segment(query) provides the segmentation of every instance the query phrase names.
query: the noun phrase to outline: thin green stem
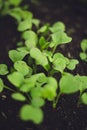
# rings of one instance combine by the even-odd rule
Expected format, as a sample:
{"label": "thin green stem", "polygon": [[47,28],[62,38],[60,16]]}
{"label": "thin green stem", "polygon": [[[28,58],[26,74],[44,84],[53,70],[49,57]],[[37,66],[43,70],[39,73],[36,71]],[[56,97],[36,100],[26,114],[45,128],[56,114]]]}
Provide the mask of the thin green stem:
{"label": "thin green stem", "polygon": [[27,98],[27,102],[30,103],[31,99],[31,98],[27,92],[26,94]]}
{"label": "thin green stem", "polygon": [[53,108],[56,108],[56,106],[60,97],[61,93],[62,92],[59,92],[56,99],[54,100],[53,104]]}
{"label": "thin green stem", "polygon": [[52,53],[54,54],[57,46],[55,45],[53,48]]}
{"label": "thin green stem", "polygon": [[4,89],[5,87],[8,91],[9,90],[13,92],[17,92],[15,90],[5,85],[4,84]]}

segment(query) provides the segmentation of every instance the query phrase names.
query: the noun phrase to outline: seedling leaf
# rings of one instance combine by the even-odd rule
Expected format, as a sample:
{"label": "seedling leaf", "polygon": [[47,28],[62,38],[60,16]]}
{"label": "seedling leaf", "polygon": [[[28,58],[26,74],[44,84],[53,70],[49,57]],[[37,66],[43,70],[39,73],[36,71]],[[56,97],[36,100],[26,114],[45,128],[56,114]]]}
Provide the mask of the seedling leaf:
{"label": "seedling leaf", "polygon": [[85,52],[81,52],[80,55],[81,60],[86,61],[87,61],[87,54]]}
{"label": "seedling leaf", "polygon": [[0,77],[0,92],[2,92],[4,87],[4,84],[2,79]]}
{"label": "seedling leaf", "polygon": [[7,65],[3,64],[0,64],[0,75],[5,75],[9,72],[8,71]]}
{"label": "seedling leaf", "polygon": [[80,63],[77,61],[79,60],[73,59],[71,60],[70,60],[68,65],[67,66],[68,69],[73,70],[74,70],[77,64]]}
{"label": "seedling leaf", "polygon": [[43,99],[39,97],[36,97],[32,99],[31,102],[34,107],[42,107],[45,103],[44,99]]}
{"label": "seedling leaf", "polygon": [[29,69],[32,69],[25,63],[27,62],[21,61],[17,61],[16,63],[15,61],[14,67],[17,71],[21,73],[25,76],[26,75],[29,73]]}
{"label": "seedling leaf", "polygon": [[26,99],[24,95],[20,93],[16,92],[15,94],[14,92],[11,96],[14,100],[21,101],[25,101]]}
{"label": "seedling leaf", "polygon": [[36,60],[36,63],[42,65],[44,68],[47,64],[48,66],[48,61],[46,56],[37,48],[34,48],[30,50],[30,56]]}
{"label": "seedling leaf", "polygon": [[78,79],[79,85],[80,94],[85,90],[87,89],[87,76],[83,76],[77,75],[75,77],[77,81]]}
{"label": "seedling leaf", "polygon": [[26,121],[30,120],[37,124],[41,123],[43,119],[43,113],[41,109],[40,108],[36,108],[31,105],[25,105],[21,108],[20,112],[20,116],[22,120]]}
{"label": "seedling leaf", "polygon": [[52,37],[53,42],[55,45],[53,46],[57,45],[64,44],[71,42],[72,38],[68,36],[67,35],[67,34],[61,31],[58,31],[54,33],[53,32]]}
{"label": "seedling leaf", "polygon": [[54,32],[52,33],[59,31],[65,31],[65,27],[64,23],[60,22],[55,22],[57,23],[54,23],[52,27],[50,27],[51,32]]}
{"label": "seedling leaf", "polygon": [[23,59],[28,53],[28,52],[23,51],[11,50],[9,52],[9,56],[12,61],[15,62]]}
{"label": "seedling leaf", "polygon": [[35,32],[31,31],[25,31],[22,36],[22,38],[26,40],[25,44],[29,50],[34,47],[36,47],[37,41],[38,43],[38,38]]}
{"label": "seedling leaf", "polygon": [[49,29],[49,24],[45,24],[45,25],[41,27],[38,31],[38,33],[46,33]]}
{"label": "seedling leaf", "polygon": [[13,72],[13,73],[8,75],[7,77],[10,82],[15,86],[19,88],[23,82],[24,80],[23,74],[22,74],[18,72]]}
{"label": "seedling leaf", "polygon": [[31,29],[32,27],[32,20],[29,18],[25,19],[25,20],[20,22],[18,26],[18,31],[24,31],[28,29]]}
{"label": "seedling leaf", "polygon": [[40,21],[41,20],[35,19],[33,17],[32,22],[36,27],[39,27]]}
{"label": "seedling leaf", "polygon": [[49,41],[48,43],[43,36],[39,39],[39,43],[41,50],[47,49],[49,45]]}
{"label": "seedling leaf", "polygon": [[15,6],[18,6],[22,1],[23,0],[10,0],[7,2],[11,2],[9,3]]}
{"label": "seedling leaf", "polygon": [[65,94],[69,94],[74,93],[78,91],[79,91],[79,83],[75,78],[73,75],[69,74],[69,75],[62,76],[62,78],[61,78],[59,83],[60,87],[60,92]]}
{"label": "seedling leaf", "polygon": [[81,48],[83,51],[84,53],[87,49],[87,39],[83,39],[81,43]]}
{"label": "seedling leaf", "polygon": [[80,98],[82,103],[85,103],[83,104],[87,105],[87,93],[85,91],[85,94],[84,92]]}
{"label": "seedling leaf", "polygon": [[49,76],[47,84],[43,86],[45,87],[42,88],[42,97],[48,99],[50,101],[54,100],[55,96],[56,98],[57,93],[56,93],[58,86],[57,82],[54,78],[50,77]]}
{"label": "seedling leaf", "polygon": [[29,93],[31,93],[31,97],[33,98],[37,97],[35,98],[43,96],[42,95],[42,88],[40,87],[36,87],[30,90],[32,91]]}
{"label": "seedling leaf", "polygon": [[62,73],[64,70],[66,66],[66,62],[65,59],[59,58],[58,58],[54,61],[53,62],[53,69],[56,70],[57,70]]}

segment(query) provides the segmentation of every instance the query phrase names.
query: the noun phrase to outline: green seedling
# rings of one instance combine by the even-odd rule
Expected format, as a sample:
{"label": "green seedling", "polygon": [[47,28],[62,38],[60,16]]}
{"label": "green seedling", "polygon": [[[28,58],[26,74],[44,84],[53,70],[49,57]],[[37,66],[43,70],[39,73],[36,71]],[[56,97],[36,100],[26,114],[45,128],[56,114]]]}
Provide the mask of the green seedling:
{"label": "green seedling", "polygon": [[6,1],[1,0],[0,3],[0,8],[1,14],[2,16],[7,15],[9,15],[15,19],[18,24],[18,31],[23,31],[29,29],[31,29],[33,24],[34,25],[37,27],[38,27],[40,21],[37,19],[33,18],[33,14],[29,11],[28,12],[24,5],[22,8],[21,4],[23,0],[4,0]]}
{"label": "green seedling", "polygon": [[13,8],[20,6],[20,5],[22,1],[23,0],[14,0],[16,1],[12,0],[3,0],[5,1],[1,0],[0,1],[0,6],[1,14],[3,15],[7,14],[7,13],[13,5]]}
{"label": "green seedling", "polygon": [[81,46],[82,52],[80,52],[80,56],[81,60],[86,61],[87,63],[87,39],[83,39],[81,42]]}
{"label": "green seedling", "polygon": [[[12,92],[11,96],[14,100],[18,101],[23,102],[24,105],[21,108],[19,114],[20,118],[25,121],[32,121],[37,124],[39,124],[43,121],[44,115],[42,109],[42,108],[45,104],[47,100],[52,102],[52,104],[54,108],[56,107],[60,97],[63,94],[70,94],[75,93],[79,91],[80,92],[79,101],[85,104],[87,104],[87,95],[85,91],[87,88],[87,77],[85,76],[73,75],[68,72],[68,70],[74,70],[76,66],[79,62],[75,59],[70,59],[64,56],[62,53],[58,52],[57,48],[63,44],[65,44],[70,43],[72,39],[65,31],[65,24],[60,21],[59,21],[55,23],[51,26],[50,24],[46,24],[40,27],[39,26],[39,20],[33,18],[33,14],[30,12],[19,7],[21,0],[16,1],[10,0],[10,4],[13,4],[15,8],[10,9],[9,7],[7,10],[8,14],[15,18],[18,24],[18,30],[23,34],[21,35],[22,41],[18,42],[19,46],[14,50],[9,50],[8,55],[13,64],[9,70],[8,72],[8,68],[7,65],[3,64],[0,65],[0,75],[6,76],[8,80],[13,87],[11,88],[8,86],[4,84],[3,79],[0,78],[0,92],[2,92],[4,88],[8,89]],[[36,28],[36,33],[32,28],[34,24]],[[59,76],[55,78],[55,74],[60,74],[60,78]],[[10,6],[7,6],[5,9]]]}
{"label": "green seedling", "polygon": [[[78,80],[76,80],[74,76],[65,72],[67,69],[71,70],[75,69],[75,68],[78,63],[79,62],[75,59],[69,59],[62,54],[63,53],[56,52],[56,48],[62,44],[67,44],[73,39],[67,35],[65,31],[65,25],[61,22],[57,22],[52,26],[45,25],[36,31],[38,32],[36,33],[29,28],[28,27],[26,31],[21,25],[20,28],[21,32],[22,30],[22,39],[24,40],[24,44],[21,44],[24,46],[19,47],[15,50],[10,50],[9,53],[9,57],[13,63],[13,71],[8,72],[7,66],[3,64],[1,64],[1,75],[7,75],[7,78],[10,83],[14,86],[14,90],[11,96],[13,99],[18,101],[25,102],[25,105],[22,107],[20,111],[20,115],[21,119],[26,120],[30,120],[37,124],[41,123],[43,119],[43,113],[41,109],[45,104],[46,100],[53,102],[53,107],[56,107],[59,97],[63,94],[61,93],[70,94],[79,91]],[[54,77],[55,73],[59,73],[62,75],[61,76],[60,80],[58,80]],[[1,79],[1,91],[2,91],[5,85],[3,85],[3,81]],[[39,66],[41,66],[43,71],[39,72],[38,73]],[[25,61],[25,57],[27,57],[28,61]],[[57,94],[57,92],[59,88],[59,92]]]}

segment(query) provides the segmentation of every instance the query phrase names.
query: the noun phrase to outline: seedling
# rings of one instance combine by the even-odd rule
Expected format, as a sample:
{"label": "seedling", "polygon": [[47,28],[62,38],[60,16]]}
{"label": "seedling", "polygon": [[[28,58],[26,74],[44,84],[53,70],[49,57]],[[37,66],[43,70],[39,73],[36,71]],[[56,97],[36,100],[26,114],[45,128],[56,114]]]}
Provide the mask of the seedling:
{"label": "seedling", "polygon": [[82,52],[80,52],[80,56],[81,60],[86,61],[87,63],[87,39],[83,39],[81,42],[81,46]]}
{"label": "seedling", "polygon": [[[58,22],[51,26],[45,25],[36,31],[39,33],[35,33],[32,29],[31,31],[30,28],[25,30],[21,25],[19,30],[23,29],[22,36],[23,41],[24,39],[24,43],[22,47],[19,47],[15,50],[10,50],[9,53],[9,57],[13,63],[13,72],[9,71],[8,75],[7,72],[7,66],[3,64],[1,66],[1,75],[7,75],[7,78],[10,82],[15,88],[15,92],[12,93],[12,98],[19,101],[24,102],[25,102],[25,105],[21,108],[20,113],[20,115],[21,119],[26,120],[30,120],[37,124],[41,122],[43,118],[43,113],[41,109],[42,106],[45,105],[46,100],[54,102],[53,103],[53,107],[55,107],[58,102],[58,100],[62,93],[69,94],[79,91],[78,82],[73,75],[70,74],[65,72],[66,69],[73,70],[78,63],[79,62],[75,59],[69,59],[62,54],[63,53],[56,52],[56,49],[59,45],[68,43],[73,39],[65,34],[65,26],[62,22]],[[57,81],[57,80],[54,76],[55,73],[61,73],[61,77],[59,81]],[[3,82],[1,78],[1,90],[3,90],[2,86],[6,86],[7,85],[3,85]],[[38,70],[41,65],[42,69],[40,72]],[[25,57],[27,57],[28,61],[24,61]],[[59,90],[58,94],[57,92],[58,88]],[[5,69],[2,71],[3,67]]]}
{"label": "seedling", "polygon": [[20,5],[22,1],[23,0],[14,0],[16,1],[12,0],[3,0],[5,1],[1,0],[0,1],[0,6],[1,14],[4,15],[8,13],[12,7],[15,8],[19,6],[20,6]]}
{"label": "seedling", "polygon": [[[85,104],[87,104],[87,94],[85,91],[87,88],[87,78],[86,76],[74,75],[69,73],[68,70],[74,70],[76,66],[79,62],[75,59],[70,59],[64,56],[62,53],[58,52],[57,48],[63,44],[66,44],[71,42],[72,38],[67,35],[65,31],[65,24],[59,21],[53,24],[54,25],[46,24],[41,27],[39,27],[39,20],[35,19],[33,19],[33,16],[31,12],[21,10],[20,8],[16,8],[11,10],[13,11],[9,14],[13,16],[14,16],[18,23],[18,30],[22,33],[21,37],[22,39],[23,40],[18,43],[22,43],[14,50],[10,50],[8,53],[9,57],[13,64],[9,70],[8,69],[7,65],[3,64],[0,65],[0,75],[6,75],[7,78],[9,83],[15,87],[13,88],[12,86],[12,88],[8,86],[4,83],[3,78],[0,78],[0,93],[4,88],[8,89],[12,92],[11,96],[14,100],[18,101],[23,102],[24,105],[22,107],[19,114],[21,119],[25,121],[32,121],[37,124],[41,123],[43,119],[44,115],[42,109],[41,109],[45,104],[47,100],[52,102],[53,108],[54,106],[55,109],[59,99],[62,94],[70,94],[75,93],[79,91],[80,93],[79,99],[79,103],[81,102]],[[32,28],[33,24],[37,25],[36,26],[36,32],[35,30],[34,32]],[[55,78],[55,74],[58,74],[58,77]],[[60,73],[60,78],[59,76]]]}
{"label": "seedling", "polygon": [[0,15],[4,16],[5,15],[9,15],[15,19],[18,25],[18,31],[23,31],[27,29],[31,29],[33,24],[34,24],[37,28],[39,24],[39,20],[34,18],[33,19],[33,14],[29,11],[27,11],[26,4],[25,6],[21,6],[21,4],[23,0],[4,0],[6,1],[1,0],[0,3],[0,10],[1,14]]}

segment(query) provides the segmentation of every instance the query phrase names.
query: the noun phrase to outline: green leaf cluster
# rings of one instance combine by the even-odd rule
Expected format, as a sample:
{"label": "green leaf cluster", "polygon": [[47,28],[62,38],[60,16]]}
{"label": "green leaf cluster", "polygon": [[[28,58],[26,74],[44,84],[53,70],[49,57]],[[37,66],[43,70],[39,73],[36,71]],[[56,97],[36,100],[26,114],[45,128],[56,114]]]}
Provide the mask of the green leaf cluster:
{"label": "green leaf cluster", "polygon": [[[52,25],[48,23],[44,25],[41,26],[40,21],[37,19],[33,18],[33,14],[25,9],[20,7],[19,5],[21,4],[22,0],[7,0],[10,2],[5,2],[4,11],[3,9],[2,14],[8,14],[13,17],[17,22],[18,26],[17,28],[21,33],[21,40],[22,41],[18,42],[18,48],[11,50],[9,50],[8,54],[12,64],[11,69],[10,67],[8,72],[8,66],[4,64],[0,64],[0,75],[6,75],[6,77],[10,83],[12,86],[13,84],[13,89],[12,89],[4,84],[3,79],[0,78],[0,92],[2,92],[4,88],[8,89],[12,91],[11,97],[16,101],[24,102],[22,103],[25,104],[21,107],[19,115],[22,120],[27,121],[32,121],[37,124],[41,123],[43,121],[44,115],[42,109],[42,108],[45,104],[47,100],[52,102],[55,108],[57,104],[59,99],[62,94],[72,94],[78,92],[80,93],[78,101],[85,104],[87,104],[87,95],[86,91],[87,87],[87,76],[74,75],[69,73],[68,70],[74,70],[76,66],[79,62],[75,59],[70,59],[64,56],[62,53],[58,52],[57,48],[63,44],[66,45],[64,44],[70,43],[72,39],[71,37],[67,35],[65,25],[60,21],[56,22]],[[86,55],[87,47],[87,41],[86,39],[82,41],[81,46],[82,50],[84,54],[82,54],[79,56]],[[54,78],[56,73],[58,74],[58,77]],[[10,5],[13,5],[13,8],[10,8]],[[84,57],[83,59],[87,60],[85,56]],[[33,29],[34,26],[34,31]]]}
{"label": "green leaf cluster", "polygon": [[[56,52],[57,45],[58,46],[62,44],[65,44],[71,41],[71,39],[65,32],[65,26],[61,21],[57,22],[51,26],[50,24],[47,24],[43,26],[38,28],[36,32],[31,29],[29,18],[30,20],[29,16],[25,21],[19,22],[18,29],[18,30],[22,32],[22,36],[21,37],[23,41],[21,42],[22,44],[14,50],[10,50],[8,53],[9,57],[13,64],[8,74],[7,66],[5,64],[1,64],[0,67],[1,69],[0,74],[3,75],[7,74],[7,78],[10,83],[14,86],[14,90],[11,96],[14,100],[18,101],[25,102],[25,105],[21,108],[20,113],[20,115],[21,119],[26,120],[30,120],[37,124],[42,122],[43,118],[43,113],[41,109],[45,104],[46,100],[54,102],[56,102],[56,98],[58,94],[57,92],[59,88],[61,93],[60,96],[62,93],[69,94],[75,92],[78,90],[78,85],[74,83],[73,79],[74,77],[75,76],[63,77],[58,82],[54,76],[55,73],[60,73],[62,77],[63,73],[65,73],[65,69],[68,69],[73,70],[79,62],[75,59],[69,59],[62,54],[63,53]],[[68,88],[69,84],[67,83],[68,79],[72,83],[74,87],[72,87]],[[1,92],[3,89],[3,82],[1,79]],[[42,71],[38,72],[39,67],[42,67]],[[32,14],[30,17],[32,18]],[[46,73],[43,72],[45,71]]]}

